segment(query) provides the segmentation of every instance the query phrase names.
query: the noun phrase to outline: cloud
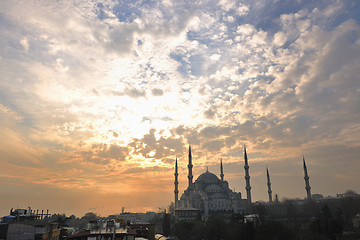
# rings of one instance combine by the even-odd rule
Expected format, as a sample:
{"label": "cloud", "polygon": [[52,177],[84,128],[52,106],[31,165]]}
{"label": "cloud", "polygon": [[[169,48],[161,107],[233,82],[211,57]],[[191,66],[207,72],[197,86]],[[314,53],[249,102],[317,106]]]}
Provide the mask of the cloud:
{"label": "cloud", "polygon": [[27,54],[28,51],[30,46],[29,43],[28,39],[26,37],[24,38],[20,41],[20,42],[24,49]]}
{"label": "cloud", "polygon": [[40,160],[42,157],[42,153],[44,149],[43,147],[38,147],[34,144],[28,143],[24,137],[15,130],[9,126],[2,126],[0,130],[3,137],[1,140],[2,147],[0,150],[0,155],[3,160],[2,161],[10,163],[16,165],[23,166],[41,167]]}
{"label": "cloud", "polygon": [[109,146],[106,146],[103,148],[98,152],[98,156],[101,157],[113,159],[124,161],[129,152],[128,148],[119,146],[114,144],[113,144]]}
{"label": "cloud", "polygon": [[212,119],[215,117],[216,112],[214,110],[210,109],[209,109],[204,112],[204,116],[207,118]]}
{"label": "cloud", "polygon": [[280,46],[284,45],[287,39],[286,34],[285,34],[282,32],[277,32],[274,36],[274,44],[278,46]]}
{"label": "cloud", "polygon": [[211,152],[222,150],[220,149],[225,146],[222,140],[214,140],[216,141],[212,141],[206,142],[201,146],[205,149]]}
{"label": "cloud", "polygon": [[165,93],[164,92],[163,90],[158,88],[155,88],[151,90],[151,92],[153,96],[161,96]]}
{"label": "cloud", "polygon": [[131,97],[135,98],[144,97],[146,96],[146,92],[144,91],[133,88],[131,89],[127,89],[125,90],[125,94]]}
{"label": "cloud", "polygon": [[130,25],[125,23],[122,23],[112,29],[109,30],[108,40],[106,42],[106,49],[111,52],[115,52],[121,55],[124,53],[129,53],[131,50],[133,46],[134,42],[134,33],[136,30],[136,26],[134,27]]}

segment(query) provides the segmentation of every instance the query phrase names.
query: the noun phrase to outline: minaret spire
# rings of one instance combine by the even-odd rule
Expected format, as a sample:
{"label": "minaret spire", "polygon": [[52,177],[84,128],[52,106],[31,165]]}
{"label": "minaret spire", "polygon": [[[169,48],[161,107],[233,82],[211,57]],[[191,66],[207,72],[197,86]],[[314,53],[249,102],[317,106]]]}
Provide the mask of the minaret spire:
{"label": "minaret spire", "polygon": [[189,157],[188,171],[189,169],[188,178],[188,187],[191,188],[192,186],[193,181],[192,168],[193,168],[192,161],[191,147],[189,144],[189,154],[188,159]]}
{"label": "minaret spire", "polygon": [[269,202],[272,203],[272,193],[271,186],[270,177],[268,169],[268,167],[266,167],[267,173],[267,184],[268,188]]}
{"label": "minaret spire", "polygon": [[174,193],[175,195],[175,209],[178,208],[178,192],[179,194],[178,187],[178,183],[179,185],[178,178],[178,169],[177,158],[176,156],[175,169],[175,174],[174,172],[175,178],[175,183],[174,181],[175,187]]}
{"label": "minaret spire", "polygon": [[310,189],[311,189],[309,182],[309,178],[306,165],[305,160],[303,155],[303,161],[304,177],[306,186],[305,187],[307,193],[307,197],[310,201],[311,197],[311,193]]}
{"label": "minaret spire", "polygon": [[245,167],[244,165],[245,173],[246,187],[245,187],[247,194],[247,199],[248,203],[251,203],[251,190],[250,181],[249,168],[247,155],[246,151],[246,147],[244,144],[244,153]]}
{"label": "minaret spire", "polygon": [[220,165],[220,173],[221,181],[224,181],[224,176],[223,169],[222,158],[220,158],[220,162],[221,160]]}

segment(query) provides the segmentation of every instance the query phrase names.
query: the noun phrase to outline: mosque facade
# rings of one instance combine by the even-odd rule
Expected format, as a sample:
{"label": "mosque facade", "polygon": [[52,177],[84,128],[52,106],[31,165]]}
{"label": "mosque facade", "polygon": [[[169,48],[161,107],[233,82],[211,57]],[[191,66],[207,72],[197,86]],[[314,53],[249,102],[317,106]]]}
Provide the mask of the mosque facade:
{"label": "mosque facade", "polygon": [[251,203],[251,192],[249,170],[247,159],[246,149],[244,149],[246,190],[247,190],[247,199],[242,198],[241,192],[236,192],[230,189],[228,182],[224,178],[222,159],[220,163],[220,178],[207,170],[203,173],[193,182],[192,167],[193,169],[192,160],[191,148],[189,145],[188,182],[188,187],[181,196],[179,200],[178,197],[179,190],[178,189],[178,173],[177,160],[176,158],[175,169],[175,215],[178,220],[207,220],[212,217],[219,216],[228,217],[234,214],[245,213],[246,209]]}
{"label": "mosque facade", "polygon": [[[194,181],[192,171],[193,167],[192,160],[191,148],[189,145],[188,166],[188,186],[179,199],[178,178],[178,171],[177,158],[175,164],[175,188],[174,192],[175,196],[175,216],[177,220],[202,220],[206,221],[212,217],[229,217],[235,214],[243,214],[250,211],[252,203],[251,197],[250,175],[246,148],[244,145],[244,162],[246,199],[242,198],[241,192],[237,192],[230,190],[228,182],[224,178],[222,159],[220,162],[220,178],[207,170],[203,173]],[[307,167],[303,156],[303,165],[305,185],[307,196],[306,200],[311,200],[312,196]],[[268,195],[269,199],[268,204],[273,205],[272,194],[269,170],[267,166],[266,168]],[[277,194],[275,196],[275,204],[279,202]]]}

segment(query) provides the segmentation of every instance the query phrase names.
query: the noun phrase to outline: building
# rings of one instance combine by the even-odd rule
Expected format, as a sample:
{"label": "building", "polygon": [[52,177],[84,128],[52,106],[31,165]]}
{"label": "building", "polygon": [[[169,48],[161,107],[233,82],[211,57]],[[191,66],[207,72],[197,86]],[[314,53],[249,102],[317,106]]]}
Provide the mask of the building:
{"label": "building", "polygon": [[49,223],[29,222],[24,223],[20,223],[0,224],[0,239],[13,240],[32,240],[43,239],[58,240],[60,235],[60,229],[57,223]]}
{"label": "building", "polygon": [[45,221],[43,218],[49,216],[48,209],[46,214],[42,211],[41,215],[37,209],[36,214],[30,207],[27,209],[20,209],[10,210],[10,215],[3,217],[0,226],[0,239],[13,240],[35,240],[39,239],[54,240],[58,240],[60,236],[60,227],[57,223]]}
{"label": "building", "polygon": [[90,221],[86,230],[80,231],[68,237],[68,239],[81,240],[95,240],[99,239],[108,240],[134,240],[137,234],[135,229],[130,229],[125,223],[116,222],[113,220],[102,221],[100,220],[94,220]]}
{"label": "building", "polygon": [[[192,160],[191,148],[189,145],[189,160],[188,167],[189,171],[188,176],[188,186],[180,198],[180,201],[178,198],[178,183],[177,160],[175,167],[175,207],[176,205],[175,214],[177,220],[207,220],[211,217],[219,216],[228,217],[237,213],[245,213],[246,208],[249,206],[250,200],[248,199],[242,199],[241,192],[237,192],[230,190],[228,182],[224,178],[224,174],[223,170],[222,159],[220,163],[220,178],[207,170],[203,173],[193,182],[192,167],[193,169]],[[247,163],[246,149],[244,153],[245,161],[245,177],[247,184],[246,189],[249,197],[250,191],[250,184],[249,167]]]}

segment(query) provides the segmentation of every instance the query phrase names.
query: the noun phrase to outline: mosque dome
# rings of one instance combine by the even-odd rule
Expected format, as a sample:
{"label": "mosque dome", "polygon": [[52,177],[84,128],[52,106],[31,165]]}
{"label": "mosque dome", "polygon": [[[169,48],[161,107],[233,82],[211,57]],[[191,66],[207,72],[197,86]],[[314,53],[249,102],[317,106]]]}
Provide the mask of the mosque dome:
{"label": "mosque dome", "polygon": [[219,183],[220,181],[218,177],[214,174],[207,171],[208,172],[206,172],[202,174],[197,178],[196,182],[203,183]]}
{"label": "mosque dome", "polygon": [[215,193],[224,192],[224,190],[217,184],[212,184],[208,185],[205,189],[205,192],[208,193]]}

